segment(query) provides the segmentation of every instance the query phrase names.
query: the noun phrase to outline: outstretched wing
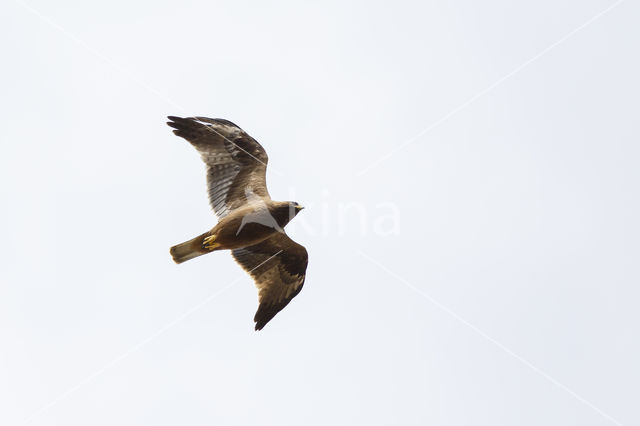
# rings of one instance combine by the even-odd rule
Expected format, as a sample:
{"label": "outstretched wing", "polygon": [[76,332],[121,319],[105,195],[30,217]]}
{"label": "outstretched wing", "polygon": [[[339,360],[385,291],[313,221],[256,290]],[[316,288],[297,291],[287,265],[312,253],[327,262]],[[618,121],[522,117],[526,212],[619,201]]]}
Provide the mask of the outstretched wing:
{"label": "outstretched wing", "polygon": [[229,212],[247,203],[248,197],[255,196],[270,198],[266,186],[266,170],[268,157],[263,147],[254,139],[233,123],[227,120],[202,117],[192,117],[184,118],[169,116],[170,121],[166,123],[175,129],[174,133],[190,142],[199,152],[207,167],[207,181],[209,200],[211,207],[219,218],[226,216]]}
{"label": "outstretched wing", "polygon": [[292,240],[283,232],[278,232],[266,240],[258,244],[240,249],[233,250],[232,254],[234,258],[253,278],[259,293],[259,306],[254,318],[256,330],[260,330],[300,292],[304,284],[308,258],[306,249]]}

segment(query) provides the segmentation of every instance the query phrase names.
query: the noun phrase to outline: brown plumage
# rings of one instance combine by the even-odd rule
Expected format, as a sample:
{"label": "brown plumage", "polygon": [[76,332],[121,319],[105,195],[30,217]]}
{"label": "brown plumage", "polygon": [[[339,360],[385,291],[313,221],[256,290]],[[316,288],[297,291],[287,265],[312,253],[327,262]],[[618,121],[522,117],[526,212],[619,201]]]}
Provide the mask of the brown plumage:
{"label": "brown plumage", "polygon": [[171,248],[170,252],[175,262],[181,263],[216,250],[231,250],[234,258],[253,278],[258,289],[259,306],[254,318],[256,330],[260,330],[299,293],[304,284],[308,257],[306,249],[289,238],[284,231],[284,226],[303,208],[296,202],[279,202],[271,200],[266,185],[267,154],[261,145],[236,125],[226,120],[201,117],[182,118],[170,116],[167,124],[175,129],[174,133],[190,142],[198,151],[206,165],[209,202],[219,220],[216,226],[199,236]]}

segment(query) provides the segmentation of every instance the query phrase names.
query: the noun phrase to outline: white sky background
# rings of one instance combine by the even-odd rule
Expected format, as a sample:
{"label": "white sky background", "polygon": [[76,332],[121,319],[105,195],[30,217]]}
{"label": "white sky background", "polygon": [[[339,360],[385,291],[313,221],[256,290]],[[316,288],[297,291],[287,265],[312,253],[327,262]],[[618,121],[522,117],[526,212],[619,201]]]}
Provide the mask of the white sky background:
{"label": "white sky background", "polygon": [[[613,4],[609,1],[464,1],[364,3],[109,2],[4,1],[0,15],[2,147],[0,159],[0,280],[0,423],[43,425],[325,425],[329,424],[476,425],[639,425],[637,405],[640,374],[638,262],[640,229],[638,100],[640,96],[638,46],[640,5],[625,1],[524,67],[519,67]],[[252,331],[257,294],[250,279],[226,253],[217,253],[177,266],[171,261],[167,248],[209,229],[216,222],[206,202],[204,168],[195,150],[163,124],[169,114],[221,117],[234,121],[261,142],[270,155],[269,188],[274,199],[294,199],[307,207],[287,229],[311,253],[307,281],[301,294],[260,333]],[[389,212],[382,204],[397,206],[399,230],[391,236],[377,232],[374,221]],[[360,176],[361,171],[434,123],[438,126]],[[353,202],[367,213],[363,226],[355,207],[341,215],[339,208]],[[181,316],[216,292],[236,283],[187,317]],[[516,69],[518,71],[487,92],[483,91]]]}

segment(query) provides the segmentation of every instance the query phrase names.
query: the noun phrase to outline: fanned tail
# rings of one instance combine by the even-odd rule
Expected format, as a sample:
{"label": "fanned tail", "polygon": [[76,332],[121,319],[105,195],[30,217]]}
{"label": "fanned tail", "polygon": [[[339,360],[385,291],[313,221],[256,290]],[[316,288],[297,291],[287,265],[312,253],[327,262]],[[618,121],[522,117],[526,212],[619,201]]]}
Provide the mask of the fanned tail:
{"label": "fanned tail", "polygon": [[176,263],[179,264],[200,256],[208,253],[212,251],[203,246],[203,239],[211,234],[207,232],[190,240],[174,246],[170,248],[170,253]]}

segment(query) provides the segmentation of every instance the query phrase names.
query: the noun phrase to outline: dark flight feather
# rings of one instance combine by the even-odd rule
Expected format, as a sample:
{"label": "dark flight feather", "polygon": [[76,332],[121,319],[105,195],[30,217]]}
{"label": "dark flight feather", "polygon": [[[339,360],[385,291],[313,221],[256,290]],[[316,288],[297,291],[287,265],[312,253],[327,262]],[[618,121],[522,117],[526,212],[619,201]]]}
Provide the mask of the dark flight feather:
{"label": "dark flight feather", "polygon": [[235,260],[252,276],[259,291],[259,306],[254,318],[256,330],[260,330],[300,292],[304,284],[308,258],[307,250],[301,245],[290,239],[285,233],[281,232],[258,244],[240,249],[233,250],[232,254]]}

